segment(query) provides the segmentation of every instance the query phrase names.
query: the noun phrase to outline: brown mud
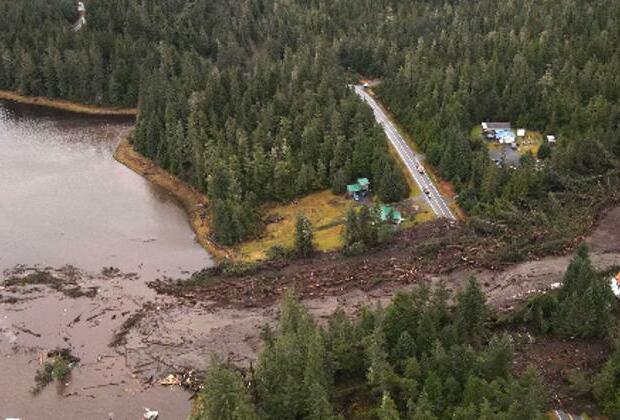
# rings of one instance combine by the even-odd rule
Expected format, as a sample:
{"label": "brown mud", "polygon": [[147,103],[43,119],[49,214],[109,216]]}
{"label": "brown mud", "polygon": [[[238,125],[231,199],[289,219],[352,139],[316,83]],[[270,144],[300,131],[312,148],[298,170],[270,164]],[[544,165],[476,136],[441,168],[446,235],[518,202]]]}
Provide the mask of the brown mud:
{"label": "brown mud", "polygon": [[570,378],[581,377],[587,381],[591,381],[593,376],[597,374],[609,356],[610,350],[609,343],[603,340],[584,340],[580,339],[568,340],[563,340],[551,337],[535,337],[526,333],[516,333],[512,334],[514,344],[514,358],[513,362],[514,370],[517,374],[523,373],[527,368],[532,367],[536,370],[548,395],[548,409],[559,409],[579,415],[585,413],[592,415],[599,414],[597,408],[593,402],[591,396],[581,390],[576,390]]}
{"label": "brown mud", "polygon": [[[244,367],[254,360],[261,346],[260,331],[265,324],[276,325],[278,314],[278,298],[286,289],[294,289],[300,296],[302,302],[319,322],[323,322],[338,308],[353,316],[363,307],[387,304],[397,290],[409,290],[417,284],[443,282],[450,290],[458,290],[472,274],[480,280],[491,306],[503,311],[561,280],[571,256],[549,257],[516,265],[504,270],[492,270],[467,266],[458,250],[448,250],[434,270],[427,272],[430,263],[414,253],[406,242],[401,248],[380,249],[374,254],[344,260],[326,256],[293,266],[272,264],[270,281],[265,271],[242,277],[225,279],[200,289],[175,290],[175,295],[157,294],[145,287],[142,280],[109,267],[94,275],[80,273],[71,268],[44,269],[52,279],[86,290],[96,287],[97,295],[72,298],[46,283],[17,280],[31,278],[37,268],[18,267],[3,276],[11,282],[0,289],[5,303],[0,305],[0,349],[20,370],[6,372],[6,376],[16,378],[17,384],[11,388],[6,378],[0,380],[15,400],[22,399],[12,413],[24,416],[57,407],[59,398],[71,418],[99,418],[111,411],[135,417],[146,407],[160,410],[175,418],[189,411],[189,394],[177,386],[163,386],[160,382],[179,383],[175,374],[206,370],[212,355],[216,354]],[[600,365],[609,351],[604,343],[537,339],[516,345],[515,370],[533,364],[551,391],[549,407],[570,409],[574,412],[593,410],[589,401],[572,396],[566,381],[567,373],[577,367],[590,376]],[[56,348],[69,348],[82,362],[72,372],[70,381],[49,386],[27,404],[22,401],[33,385],[34,375],[39,366],[40,354]],[[604,216],[587,240],[594,265],[601,270],[620,265],[620,207],[616,207]],[[436,222],[414,230],[418,239],[439,234],[450,234],[464,228]]]}
{"label": "brown mud", "polygon": [[107,116],[123,115],[126,116],[133,116],[137,115],[137,109],[133,108],[107,107],[83,104],[63,100],[44,97],[26,96],[21,95],[14,92],[0,90],[0,99],[3,99],[30,105],[42,106],[76,113],[85,114]]}
{"label": "brown mud", "polygon": [[[130,419],[141,418],[145,407],[158,410],[162,418],[183,418],[189,414],[191,395],[178,388],[166,388],[155,386],[145,376],[136,374],[137,368],[127,362],[124,351],[117,352],[109,343],[118,334],[138,320],[136,315],[156,297],[134,273],[123,273],[116,269],[106,268],[100,273],[90,274],[82,272],[73,267],[63,267],[58,269],[20,266],[4,272],[0,284],[0,365],[4,373],[0,377],[0,387],[3,397],[0,406],[0,417],[41,418],[44,412],[48,418],[81,419]],[[36,388],[35,376],[42,368],[47,355],[57,349],[66,349],[79,360],[65,379],[55,380],[35,395],[31,391]],[[65,289],[94,290],[97,293],[65,293]]]}
{"label": "brown mud", "polygon": [[[508,310],[531,295],[547,289],[561,279],[571,256],[553,256],[500,268],[486,267],[475,262],[476,246],[461,245],[469,232],[465,224],[436,221],[399,233],[391,245],[357,257],[344,259],[339,254],[328,254],[297,263],[272,262],[261,268],[242,275],[219,273],[214,281],[194,284],[155,281],[151,290],[135,275],[108,266],[96,274],[84,273],[70,266],[57,269],[19,266],[5,273],[0,280],[0,354],[3,371],[0,381],[4,401],[0,415],[37,419],[42,413],[65,419],[140,418],[145,407],[159,410],[162,418],[183,418],[189,411],[189,394],[175,386],[163,387],[159,383],[171,374],[206,369],[213,352],[241,365],[249,364],[260,350],[260,327],[277,322],[279,297],[287,290],[293,290],[316,319],[323,321],[339,308],[352,315],[365,306],[386,305],[397,290],[409,290],[417,284],[443,282],[449,290],[459,290],[471,274],[479,279],[491,305],[500,310]],[[574,358],[590,372],[601,363],[604,350],[595,343],[541,341],[517,347],[517,366],[534,363],[543,376],[549,376],[555,404],[578,410],[583,402],[567,403],[565,385],[560,380],[575,361],[566,355],[579,354]],[[178,196],[194,223],[198,223],[197,236],[208,242],[209,232],[205,219],[207,202],[184,184],[135,152],[125,140],[117,149],[117,159],[148,179],[172,192],[186,188],[188,201]],[[620,265],[620,207],[616,207],[601,218],[587,239],[595,266],[601,270]],[[57,348],[67,348],[81,360],[68,379],[47,387],[35,398],[30,392],[44,353]]]}
{"label": "brown mud", "polygon": [[[207,369],[211,353],[215,353],[241,365],[249,365],[260,349],[259,333],[265,324],[275,325],[278,314],[278,298],[286,289],[293,289],[313,316],[322,323],[338,308],[352,315],[363,307],[387,304],[397,290],[408,290],[420,283],[437,284],[442,281],[449,290],[460,290],[470,275],[478,278],[492,307],[500,311],[509,310],[532,295],[551,288],[552,284],[560,282],[572,256],[549,257],[519,264],[503,270],[493,270],[475,267],[451,269],[454,258],[443,257],[443,267],[425,273],[426,263],[418,258],[408,259],[411,249],[401,251],[378,250],[374,255],[338,261],[325,258],[292,267],[271,267],[271,279],[264,272],[239,278],[224,279],[202,288],[160,290],[175,294],[175,298],[146,313],[132,331],[127,334],[125,349],[129,364],[143,367],[143,374],[162,377],[166,370],[180,371],[187,367]],[[552,395],[550,405],[575,411],[592,409],[587,400],[574,399],[567,390],[566,371],[582,365],[587,375],[597,370],[609,350],[604,343],[554,340],[540,340],[533,344],[517,346],[516,365],[523,367],[532,363],[550,386]],[[603,270],[620,265],[620,207],[615,207],[603,217],[587,240],[595,268]],[[420,236],[458,228],[429,224],[425,229],[417,232]],[[568,356],[574,353],[579,365]]]}

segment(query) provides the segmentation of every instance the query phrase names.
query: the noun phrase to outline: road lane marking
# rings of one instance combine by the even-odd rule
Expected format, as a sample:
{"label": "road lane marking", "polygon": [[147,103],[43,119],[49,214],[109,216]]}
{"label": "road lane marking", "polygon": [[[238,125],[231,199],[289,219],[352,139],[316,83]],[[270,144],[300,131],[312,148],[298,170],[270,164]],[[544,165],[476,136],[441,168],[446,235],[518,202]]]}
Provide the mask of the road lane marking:
{"label": "road lane marking", "polygon": [[[411,174],[414,180],[418,185],[431,209],[438,217],[443,217],[451,219],[455,218],[439,191],[427,174],[421,174],[417,171],[417,167],[421,164],[421,160],[413,151],[393,124],[390,122],[385,113],[374,99],[359,86],[355,86],[355,91],[361,99],[369,105],[373,111],[374,117],[384,130],[388,138],[396,150],[399,156]],[[424,189],[428,190],[429,194],[424,193]]]}

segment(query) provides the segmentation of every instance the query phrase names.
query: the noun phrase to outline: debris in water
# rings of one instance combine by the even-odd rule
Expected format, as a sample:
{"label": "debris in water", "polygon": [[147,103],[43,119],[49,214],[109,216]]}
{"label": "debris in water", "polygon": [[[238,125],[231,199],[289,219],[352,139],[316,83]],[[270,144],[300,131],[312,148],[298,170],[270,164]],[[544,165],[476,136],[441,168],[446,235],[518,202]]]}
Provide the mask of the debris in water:
{"label": "debris in water", "polygon": [[157,411],[150,410],[149,408],[145,408],[144,419],[147,420],[157,420],[159,416],[159,412]]}
{"label": "debris in water", "polygon": [[204,372],[199,372],[193,369],[185,369],[182,373],[170,374],[164,378],[159,381],[160,384],[166,386],[180,386],[186,390],[196,392],[200,390],[204,381]]}
{"label": "debris in water", "polygon": [[32,393],[36,394],[40,392],[43,388],[55,379],[61,381],[67,379],[72,369],[79,363],[80,359],[77,357],[72,355],[70,349],[61,349],[48,352],[47,355],[48,361],[43,362],[43,357],[41,354],[39,361],[42,366],[35,374],[35,386]]}
{"label": "debris in water", "polygon": [[160,381],[160,384],[166,386],[179,386],[181,385],[181,381],[178,376],[173,374],[170,374]]}

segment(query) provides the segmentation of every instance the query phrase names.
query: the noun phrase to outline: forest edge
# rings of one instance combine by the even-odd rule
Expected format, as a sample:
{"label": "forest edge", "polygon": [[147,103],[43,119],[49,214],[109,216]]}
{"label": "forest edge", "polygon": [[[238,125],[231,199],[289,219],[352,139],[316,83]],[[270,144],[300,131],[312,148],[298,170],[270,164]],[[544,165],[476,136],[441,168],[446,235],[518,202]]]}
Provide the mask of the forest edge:
{"label": "forest edge", "polygon": [[103,107],[94,105],[82,104],[74,102],[46,97],[30,96],[24,96],[14,92],[0,90],[0,99],[8,100],[24,104],[40,106],[77,113],[93,115],[107,115],[114,116],[118,115],[135,116],[138,112],[136,108]]}
{"label": "forest edge", "polygon": [[235,257],[230,249],[220,246],[210,239],[211,230],[206,216],[208,205],[208,200],[206,196],[160,167],[155,163],[135,150],[129,141],[131,133],[120,141],[114,154],[116,160],[154,184],[163,189],[177,199],[182,205],[188,216],[190,224],[196,236],[196,241],[214,257],[218,260]]}
{"label": "forest edge", "polygon": [[[119,142],[113,156],[117,161],[174,197],[182,206],[187,214],[190,225],[195,234],[196,241],[213,257],[218,261],[228,260],[241,261],[246,260],[241,251],[242,246],[232,247],[220,245],[212,239],[212,230],[208,218],[208,200],[207,196],[188,184],[159,166],[153,161],[135,150],[130,140],[134,128]],[[134,108],[106,107],[80,103],[46,97],[21,95],[15,92],[0,90],[0,100],[7,100],[23,104],[38,106],[86,115],[111,116],[138,116],[138,109]],[[398,167],[406,178],[408,185],[412,184],[410,176],[404,168],[402,162],[392,148],[388,141],[389,153],[394,157]],[[410,197],[420,193],[419,189],[413,187]],[[241,242],[240,246],[252,240]],[[418,222],[427,220],[422,217]],[[393,115],[389,118],[394,121]]]}

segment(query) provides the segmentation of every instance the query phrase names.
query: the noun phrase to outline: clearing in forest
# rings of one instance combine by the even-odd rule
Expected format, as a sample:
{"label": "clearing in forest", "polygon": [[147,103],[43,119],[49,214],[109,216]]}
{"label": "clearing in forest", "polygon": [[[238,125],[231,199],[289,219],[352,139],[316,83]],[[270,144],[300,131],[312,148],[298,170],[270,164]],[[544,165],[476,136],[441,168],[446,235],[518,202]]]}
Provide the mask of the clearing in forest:
{"label": "clearing in forest", "polygon": [[294,243],[296,217],[299,213],[306,215],[314,227],[314,242],[319,251],[331,251],[341,248],[343,244],[343,231],[348,209],[354,205],[353,201],[343,196],[336,195],[328,190],[312,194],[287,204],[271,206],[266,206],[264,219],[266,223],[264,231],[260,238],[244,242],[239,247],[238,251],[243,259],[253,261],[265,258],[267,252],[272,246],[292,247]]}

